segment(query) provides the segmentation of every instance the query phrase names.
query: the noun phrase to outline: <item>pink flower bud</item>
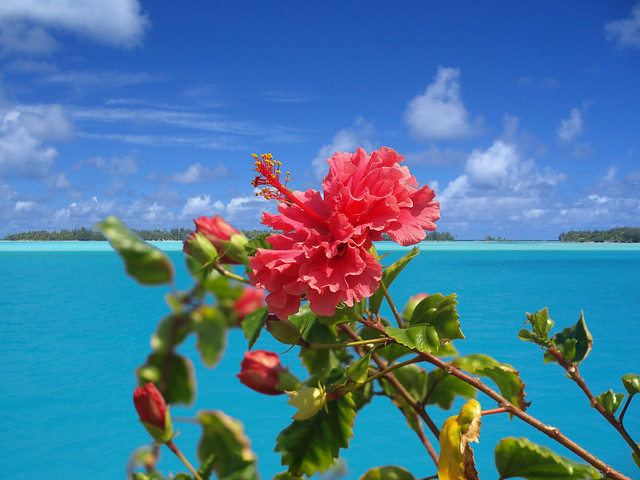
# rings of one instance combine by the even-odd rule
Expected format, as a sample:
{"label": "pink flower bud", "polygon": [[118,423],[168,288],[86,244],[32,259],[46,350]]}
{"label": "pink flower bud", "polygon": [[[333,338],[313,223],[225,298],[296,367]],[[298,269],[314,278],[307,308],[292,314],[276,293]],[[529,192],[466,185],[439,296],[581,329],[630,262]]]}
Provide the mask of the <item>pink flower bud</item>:
{"label": "pink flower bud", "polygon": [[241,364],[241,371],[237,376],[243,384],[260,393],[271,395],[278,395],[284,393],[283,389],[279,387],[279,374],[287,371],[282,367],[279,356],[276,353],[264,350],[255,350],[250,352],[245,352],[245,356]]}
{"label": "pink flower bud", "polygon": [[[242,235],[242,233],[229,224],[219,216],[211,217],[206,217],[202,216],[194,220],[196,227],[196,231],[202,234],[211,242],[218,252],[225,252],[232,235]],[[191,234],[184,243],[184,250],[188,255],[194,238]],[[224,254],[219,260],[222,263],[238,264],[239,262]]]}
{"label": "pink flower bud", "polygon": [[172,425],[171,420],[166,403],[162,395],[153,383],[148,383],[142,387],[138,387],[134,390],[133,401],[141,422],[154,439],[160,442],[165,443],[172,438]]}
{"label": "pink flower bud", "polygon": [[245,287],[241,296],[235,302],[233,308],[238,317],[238,321],[242,322],[246,316],[265,305],[265,292],[263,289],[259,289],[252,287]]}

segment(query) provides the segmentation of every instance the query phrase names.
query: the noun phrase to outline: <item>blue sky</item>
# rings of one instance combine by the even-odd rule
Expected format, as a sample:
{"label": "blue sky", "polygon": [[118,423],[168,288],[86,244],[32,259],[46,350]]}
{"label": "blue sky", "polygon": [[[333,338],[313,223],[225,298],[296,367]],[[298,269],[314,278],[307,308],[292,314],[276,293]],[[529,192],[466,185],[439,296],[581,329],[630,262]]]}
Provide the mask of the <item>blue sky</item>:
{"label": "blue sky", "polygon": [[455,233],[459,239],[482,239],[489,235],[518,239],[555,239],[563,230],[640,226],[640,3],[636,1],[405,1],[301,2],[297,1],[129,0],[1,0],[0,15],[0,236],[27,230],[86,227],[113,213],[135,228],[190,227],[195,216],[219,214],[240,228],[259,228],[261,210],[274,210],[276,204],[253,196],[251,153],[272,153],[291,173],[290,188],[318,188],[327,170],[324,159],[339,151],[388,146],[403,154],[412,173],[435,190],[442,209],[439,230]]}

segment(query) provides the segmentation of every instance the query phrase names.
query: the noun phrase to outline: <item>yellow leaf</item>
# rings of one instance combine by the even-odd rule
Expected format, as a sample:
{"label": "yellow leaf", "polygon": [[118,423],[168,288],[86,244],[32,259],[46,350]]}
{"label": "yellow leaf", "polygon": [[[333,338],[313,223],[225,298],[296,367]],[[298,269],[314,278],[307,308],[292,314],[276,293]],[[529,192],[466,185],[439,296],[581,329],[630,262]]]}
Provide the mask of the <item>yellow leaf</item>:
{"label": "yellow leaf", "polygon": [[449,417],[444,423],[439,437],[440,447],[440,453],[438,465],[438,480],[479,480],[473,456],[473,451],[469,445],[473,441],[478,442],[481,422],[481,406],[476,400],[470,399],[461,409],[459,415]]}

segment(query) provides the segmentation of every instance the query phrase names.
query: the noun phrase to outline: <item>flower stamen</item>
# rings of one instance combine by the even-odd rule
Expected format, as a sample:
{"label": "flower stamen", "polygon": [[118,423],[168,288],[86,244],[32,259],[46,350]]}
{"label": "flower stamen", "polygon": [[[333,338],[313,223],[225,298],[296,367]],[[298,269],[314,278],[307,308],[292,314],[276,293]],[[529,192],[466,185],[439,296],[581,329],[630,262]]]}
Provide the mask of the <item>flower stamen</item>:
{"label": "flower stamen", "polygon": [[274,200],[287,203],[288,205],[295,204],[317,221],[326,224],[326,220],[308,207],[292,194],[292,192],[285,187],[290,179],[290,172],[286,171],[286,177],[283,185],[280,180],[282,162],[273,160],[273,154],[267,153],[259,156],[253,152],[252,156],[255,160],[254,164],[255,166],[254,171],[258,173],[251,183],[256,188],[265,185],[260,191],[256,192],[256,196],[262,196],[268,200]]}

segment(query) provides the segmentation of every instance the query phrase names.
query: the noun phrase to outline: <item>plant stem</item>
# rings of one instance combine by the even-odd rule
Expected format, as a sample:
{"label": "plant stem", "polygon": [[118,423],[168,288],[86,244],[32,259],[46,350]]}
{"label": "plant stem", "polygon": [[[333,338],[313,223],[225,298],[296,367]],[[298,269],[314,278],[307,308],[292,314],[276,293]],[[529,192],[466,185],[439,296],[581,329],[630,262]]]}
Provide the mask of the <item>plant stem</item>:
{"label": "plant stem", "polygon": [[381,337],[376,339],[366,340],[360,340],[351,342],[331,344],[313,344],[305,341],[301,346],[307,349],[326,349],[343,348],[350,347],[365,346],[369,344],[385,343],[391,340],[390,337]]}
{"label": "plant stem", "polygon": [[[402,385],[392,373],[387,373],[384,379],[389,382],[398,393],[411,407],[420,418],[425,422],[437,439],[439,435],[439,430],[424,408]],[[436,466],[439,458],[438,454],[429,440],[422,432],[416,432]],[[342,324],[338,328],[356,341],[359,340],[359,336],[346,324]],[[372,353],[372,358],[379,368],[384,369],[387,367],[387,363],[376,353]],[[354,347],[360,356],[364,355],[359,347]],[[402,413],[406,416],[405,412],[398,406]],[[382,379],[379,379],[380,384]]]}
{"label": "plant stem", "polygon": [[223,269],[217,262],[212,264],[215,270],[219,272],[221,274],[226,277],[246,284],[250,284],[249,280],[245,278],[227,270]]}
{"label": "plant stem", "polygon": [[640,448],[630,436],[622,424],[621,420],[616,419],[614,415],[606,410],[603,405],[598,402],[596,398],[587,386],[585,381],[579,371],[578,366],[566,360],[561,352],[552,347],[548,347],[547,351],[555,357],[560,365],[585,394],[589,400],[591,406],[597,410],[618,432],[635,453],[640,457]]}
{"label": "plant stem", "polygon": [[178,448],[174,443],[173,440],[171,440],[165,444],[169,447],[169,448],[184,464],[197,480],[203,480],[199,473],[195,469]]}
{"label": "plant stem", "polygon": [[391,297],[386,286],[382,280],[380,280],[379,284],[384,296],[388,303],[397,322],[398,328],[402,328],[404,327],[402,319],[399,314]]}
{"label": "plant stem", "polygon": [[[616,480],[632,480],[611,467],[561,433],[558,429],[550,425],[546,425],[534,417],[526,413],[498,393],[485,384],[478,378],[473,377],[464,372],[453,365],[442,360],[434,355],[414,349],[425,361],[435,366],[456,377],[474,387],[498,403],[499,407],[504,408],[518,418],[540,431],[565,447],[594,467],[600,471],[605,478]],[[381,325],[370,325],[374,328],[384,334],[385,332],[385,327]]]}
{"label": "plant stem", "polygon": [[507,411],[551,438],[565,447],[596,468],[602,473],[604,477],[616,480],[632,480],[605,463],[561,433],[558,429],[550,425],[546,425],[534,417],[526,413],[503,397],[485,384],[478,378],[472,377],[449,363],[447,363],[435,356],[427,353],[422,352],[420,354],[424,360],[473,386],[477,389],[497,402],[501,408],[505,408]]}

